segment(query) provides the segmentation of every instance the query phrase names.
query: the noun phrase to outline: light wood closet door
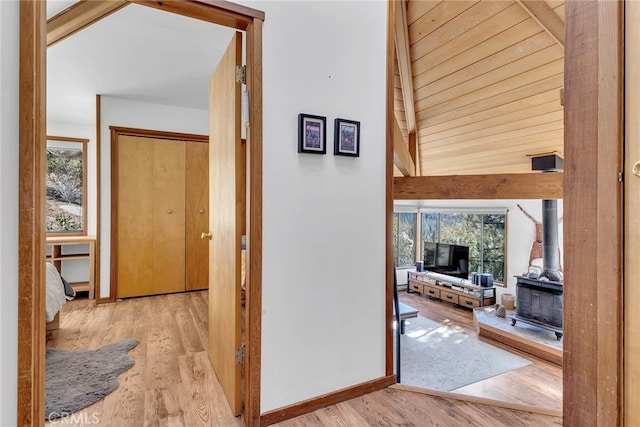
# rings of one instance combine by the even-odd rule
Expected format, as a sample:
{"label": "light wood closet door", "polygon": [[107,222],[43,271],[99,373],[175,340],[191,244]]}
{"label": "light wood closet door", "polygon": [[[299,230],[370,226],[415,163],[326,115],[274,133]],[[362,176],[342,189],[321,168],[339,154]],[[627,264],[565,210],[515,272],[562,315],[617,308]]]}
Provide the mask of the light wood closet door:
{"label": "light wood closet door", "polygon": [[153,254],[152,224],[153,220],[153,196],[150,190],[153,185],[153,169],[150,165],[149,160],[153,150],[152,141],[142,138],[137,138],[126,136],[119,136],[117,143],[117,213],[116,217],[117,237],[117,247],[116,251],[117,263],[116,277],[118,298],[133,295],[137,292],[146,292],[152,288]]}
{"label": "light wood closet door", "polygon": [[120,135],[118,139],[117,154],[118,165],[117,230],[117,298],[160,294],[185,291],[185,143],[178,141]]}
{"label": "light wood closet door", "polygon": [[201,238],[201,234],[209,229],[209,196],[208,192],[209,166],[208,158],[209,154],[209,144],[198,142],[186,142],[186,268],[186,290],[208,289],[208,280],[209,268],[208,264],[209,240]]}

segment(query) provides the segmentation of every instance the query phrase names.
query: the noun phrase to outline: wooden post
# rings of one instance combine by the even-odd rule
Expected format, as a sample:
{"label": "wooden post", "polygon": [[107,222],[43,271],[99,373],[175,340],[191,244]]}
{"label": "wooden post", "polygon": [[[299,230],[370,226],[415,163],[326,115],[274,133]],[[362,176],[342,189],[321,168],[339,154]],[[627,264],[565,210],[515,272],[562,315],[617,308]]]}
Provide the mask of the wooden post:
{"label": "wooden post", "polygon": [[587,426],[615,426],[621,423],[622,387],[622,314],[621,261],[622,245],[621,222],[622,216],[620,183],[622,136],[622,50],[623,2],[571,0],[566,2],[565,112],[564,239],[565,245],[564,320],[564,425]]}

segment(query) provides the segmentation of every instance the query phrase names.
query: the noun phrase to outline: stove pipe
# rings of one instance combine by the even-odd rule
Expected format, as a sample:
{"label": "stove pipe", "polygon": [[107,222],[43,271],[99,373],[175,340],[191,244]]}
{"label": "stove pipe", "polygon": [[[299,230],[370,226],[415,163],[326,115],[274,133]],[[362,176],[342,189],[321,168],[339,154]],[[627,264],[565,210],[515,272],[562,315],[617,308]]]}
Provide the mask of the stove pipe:
{"label": "stove pipe", "polygon": [[558,234],[557,209],[557,200],[543,200],[543,213],[542,217],[543,229],[543,271],[542,276],[551,281],[562,282],[562,276],[559,271],[560,267],[559,253]]}

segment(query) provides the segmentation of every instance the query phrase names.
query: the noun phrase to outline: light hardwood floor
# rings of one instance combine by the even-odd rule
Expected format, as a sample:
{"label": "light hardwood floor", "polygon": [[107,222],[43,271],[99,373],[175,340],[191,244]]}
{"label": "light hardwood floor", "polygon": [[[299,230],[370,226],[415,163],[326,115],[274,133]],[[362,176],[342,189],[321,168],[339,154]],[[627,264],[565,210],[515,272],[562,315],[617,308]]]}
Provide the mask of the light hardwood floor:
{"label": "light hardwood floor", "polygon": [[53,332],[47,342],[47,346],[72,350],[84,350],[99,347],[124,338],[134,337],[141,341],[129,354],[135,361],[134,367],[119,377],[119,388],[98,402],[65,421],[80,421],[74,425],[83,425],[82,420],[99,420],[98,426],[243,426],[242,420],[232,415],[207,356],[208,293],[201,291],[131,299],[94,306],[92,301],[80,299],[69,302],[63,307],[59,331]]}
{"label": "light hardwood floor", "polygon": [[[129,354],[136,362],[134,367],[119,377],[120,387],[102,400],[65,420],[66,425],[82,425],[84,421],[99,421],[96,425],[111,426],[243,426],[243,420],[232,416],[207,357],[207,291],[131,299],[95,306],[91,300],[79,299],[68,303],[63,307],[60,330],[49,335],[47,346],[73,350],[84,350],[99,347],[124,338],[135,337],[141,341]],[[560,418],[443,398],[390,388],[321,409],[312,413],[279,423],[278,426],[447,426],[554,426],[562,424]],[[458,326],[464,328],[465,321],[457,320]]]}
{"label": "light hardwood floor", "polygon": [[470,426],[481,427],[535,427],[562,426],[561,418],[487,405],[463,402],[459,400],[433,397],[407,391],[388,388],[364,396],[324,408],[302,416],[276,424],[281,427],[331,426],[354,427],[374,427],[408,426],[423,427],[431,426],[446,427]]}
{"label": "light hardwood floor", "polygon": [[398,296],[401,301],[419,310],[420,315],[446,325],[473,337],[510,351],[532,361],[532,364],[452,391],[453,392],[490,399],[542,407],[562,411],[562,368],[558,366],[501,344],[494,341],[478,338],[473,322],[473,314],[471,310],[455,307],[449,303],[430,299],[419,294],[413,293],[409,294],[401,291]]}

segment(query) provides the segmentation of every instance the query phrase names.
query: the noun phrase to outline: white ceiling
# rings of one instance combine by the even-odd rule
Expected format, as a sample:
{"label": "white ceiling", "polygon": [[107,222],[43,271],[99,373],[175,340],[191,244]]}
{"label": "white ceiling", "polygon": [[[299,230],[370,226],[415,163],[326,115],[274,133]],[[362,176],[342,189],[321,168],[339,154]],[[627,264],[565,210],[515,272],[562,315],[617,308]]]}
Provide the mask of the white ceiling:
{"label": "white ceiling", "polygon": [[[95,95],[100,94],[147,102],[173,105],[202,109],[208,109],[208,81],[233,34],[232,29],[135,4],[131,4],[47,49],[47,112],[49,120],[90,124],[95,120]],[[48,17],[52,17],[76,1],[48,1],[47,8]]]}

